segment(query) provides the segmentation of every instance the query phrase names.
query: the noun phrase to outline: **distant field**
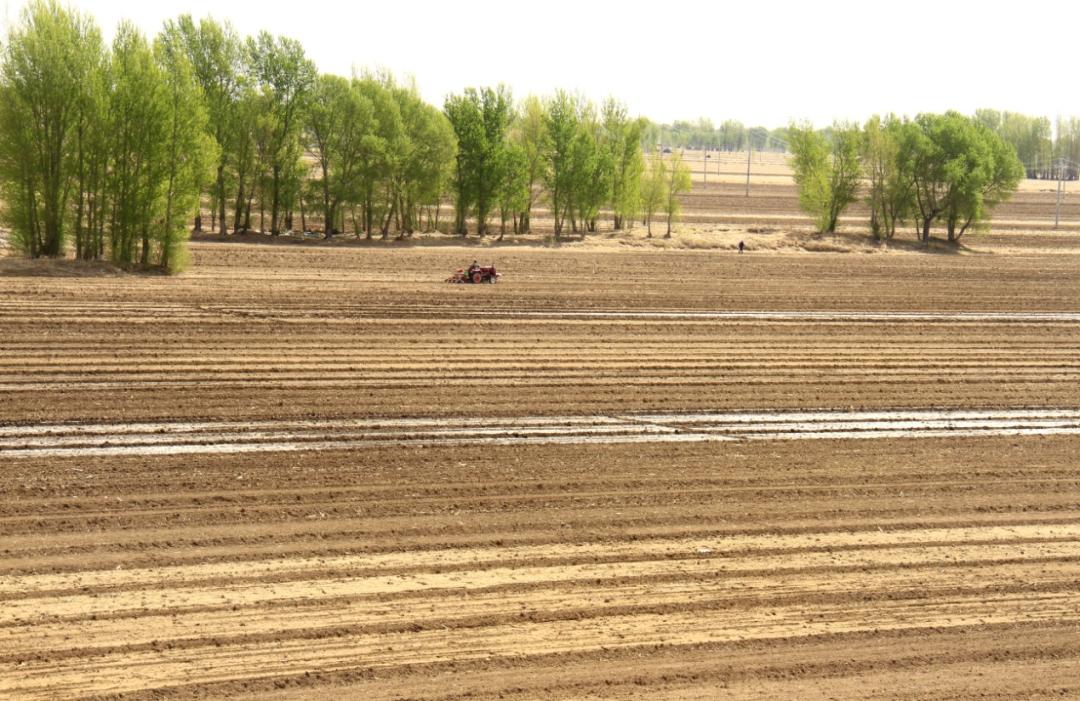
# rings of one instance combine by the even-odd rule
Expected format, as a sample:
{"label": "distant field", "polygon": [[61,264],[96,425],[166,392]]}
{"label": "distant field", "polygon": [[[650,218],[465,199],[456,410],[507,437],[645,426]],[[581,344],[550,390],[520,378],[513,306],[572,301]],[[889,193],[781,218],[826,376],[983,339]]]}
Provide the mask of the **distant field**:
{"label": "distant field", "polygon": [[[690,168],[695,182],[741,183],[745,186],[748,167],[748,152],[708,152],[693,150],[683,150],[683,160]],[[788,154],[772,152],[752,152],[749,159],[749,167],[751,184],[789,184],[792,180],[792,171],[788,164]],[[1021,192],[1056,191],[1057,181],[1037,180],[1022,180],[1019,188]],[[1080,181],[1068,181],[1065,190],[1075,190],[1080,195]]]}
{"label": "distant field", "polygon": [[[751,176],[748,196],[746,180],[747,152],[711,152],[706,161],[704,152],[686,151],[683,158],[693,173],[693,190],[683,197],[682,229],[702,233],[723,229],[751,229],[765,227],[788,229],[810,229],[813,221],[799,209],[798,195],[785,154],[765,152],[751,154]],[[1057,181],[1023,180],[1015,197],[994,210],[992,228],[993,232],[1053,232],[1057,203]],[[1080,182],[1067,182],[1061,204],[1059,230],[1080,231]],[[867,231],[869,212],[863,201],[849,208],[841,220],[841,228],[852,232]],[[534,209],[532,227],[534,235],[547,236],[554,231],[545,197],[541,194]],[[446,227],[453,216],[452,209],[447,203],[442,209],[440,220]],[[611,217],[605,213],[600,222],[600,233],[611,230]],[[321,220],[312,216],[307,223],[310,229],[321,230]],[[653,229],[664,233],[663,215],[658,213]],[[488,228],[498,236],[499,220],[494,215]],[[914,237],[910,226],[898,236],[909,239]],[[209,229],[210,211],[204,211],[204,225]],[[253,212],[255,228],[259,228],[257,212]],[[972,233],[967,240],[969,244],[978,237]]]}

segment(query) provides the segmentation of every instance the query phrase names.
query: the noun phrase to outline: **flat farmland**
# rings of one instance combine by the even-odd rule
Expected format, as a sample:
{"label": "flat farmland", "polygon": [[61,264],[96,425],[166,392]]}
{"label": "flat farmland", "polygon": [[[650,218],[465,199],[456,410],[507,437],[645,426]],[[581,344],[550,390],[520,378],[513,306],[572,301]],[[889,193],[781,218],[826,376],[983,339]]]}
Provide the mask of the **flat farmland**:
{"label": "flat farmland", "polygon": [[[983,238],[976,253],[829,254],[662,250],[602,247],[316,246],[199,242],[190,272],[174,278],[8,265],[0,290],[0,698],[488,699],[1061,698],[1080,689],[1080,258],[1075,234],[1002,234]],[[498,285],[445,285],[445,275],[481,255],[505,275]]]}

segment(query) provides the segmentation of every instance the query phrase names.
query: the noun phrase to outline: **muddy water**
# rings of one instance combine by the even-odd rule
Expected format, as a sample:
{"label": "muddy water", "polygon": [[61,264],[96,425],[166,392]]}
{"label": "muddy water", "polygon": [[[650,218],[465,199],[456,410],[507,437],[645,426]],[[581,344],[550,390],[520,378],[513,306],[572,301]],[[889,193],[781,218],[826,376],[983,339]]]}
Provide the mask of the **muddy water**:
{"label": "muddy water", "polygon": [[366,419],[344,420],[128,423],[11,425],[0,427],[0,458],[304,451],[345,449],[384,445],[410,446],[480,444],[494,445],[631,443],[642,442],[702,442],[744,440],[801,440],[831,438],[903,438],[963,436],[1023,436],[1080,434],[1080,409],[1006,409],[998,410],[937,410],[699,413],[632,414],[615,416],[565,416],[561,417]]}

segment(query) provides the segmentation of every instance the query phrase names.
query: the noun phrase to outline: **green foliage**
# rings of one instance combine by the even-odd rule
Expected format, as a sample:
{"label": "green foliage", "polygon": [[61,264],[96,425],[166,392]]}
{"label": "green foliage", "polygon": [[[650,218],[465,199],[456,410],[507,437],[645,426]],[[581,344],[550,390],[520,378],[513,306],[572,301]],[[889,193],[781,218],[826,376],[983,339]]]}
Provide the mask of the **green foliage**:
{"label": "green foliage", "polygon": [[572,143],[571,171],[569,177],[571,185],[569,192],[571,229],[575,232],[580,231],[595,232],[600,208],[609,197],[610,174],[613,168],[610,151],[604,148],[602,129],[592,104],[582,101],[576,133]]}
{"label": "green foliage", "polygon": [[[523,144],[511,142],[503,152],[504,163],[499,166],[503,176],[503,181],[498,198],[500,217],[500,241],[505,234],[506,225],[511,216],[522,217],[529,208],[531,197],[529,178],[529,156],[526,148]],[[521,231],[516,220],[515,233]]]}
{"label": "green foliage", "polygon": [[156,266],[175,272],[185,260],[186,220],[198,207],[199,194],[219,153],[208,132],[204,92],[196,82],[190,62],[173,35],[166,33],[153,46],[129,23],[121,23],[110,51],[106,52],[96,28],[89,21],[50,2],[36,2],[27,7],[20,25],[12,29],[6,42],[0,79],[0,183],[8,206],[5,213],[18,241],[30,255],[64,255],[67,232],[74,232],[76,256],[87,260],[107,256],[120,265]]}
{"label": "green foliage", "polygon": [[910,215],[913,204],[913,181],[907,169],[908,159],[902,157],[901,142],[903,122],[891,114],[883,120],[877,116],[872,117],[864,127],[861,154],[864,174],[869,183],[867,202],[871,211],[871,233],[878,240],[889,240],[895,236],[897,226],[903,223]]}
{"label": "green foliage", "polygon": [[535,96],[529,96],[522,104],[512,127],[511,142],[521,147],[525,165],[525,180],[526,200],[519,214],[519,231],[526,234],[531,228],[531,211],[536,199],[536,190],[544,175],[546,162],[544,153],[545,133],[545,108],[543,102]]}
{"label": "green foliage", "polygon": [[216,216],[222,235],[227,231],[226,215],[228,166],[247,154],[241,141],[247,137],[235,122],[242,116],[242,102],[244,87],[244,53],[243,44],[231,26],[206,18],[195,22],[190,15],[183,15],[175,20],[167,21],[158,41],[168,45],[170,53],[183,53],[190,64],[193,74],[201,89],[206,112],[206,132],[219,146],[213,186],[213,200],[217,206]]}
{"label": "green foliage", "polygon": [[1050,119],[1043,117],[1034,117],[1013,112],[988,109],[977,109],[975,115],[975,120],[981,125],[987,128],[1013,147],[1018,158],[1027,166],[1026,170],[1028,177],[1050,177],[1054,156],[1054,149]]}
{"label": "green foliage", "polygon": [[679,196],[691,190],[692,186],[691,174],[689,168],[683,163],[681,151],[672,154],[670,163],[667,167],[663,193],[664,201],[664,210],[667,216],[667,230],[664,238],[671,238],[673,223],[681,213],[681,203]]}
{"label": "green foliage", "polygon": [[305,112],[315,85],[317,74],[314,64],[306,57],[302,46],[295,40],[284,37],[275,37],[264,31],[249,39],[245,45],[247,69],[257,89],[264,99],[260,127],[263,131],[263,164],[268,171],[270,191],[271,233],[278,234],[282,209],[289,209],[293,203],[283,196],[283,176],[293,169],[301,154],[300,137]]}
{"label": "green foliage", "polygon": [[644,170],[644,158],[641,146],[644,120],[629,118],[626,106],[610,98],[604,105],[602,113],[605,151],[610,170],[610,184],[608,188],[615,229],[620,230],[633,221],[637,215],[641,197],[641,181]]}
{"label": "green foliage", "polygon": [[110,104],[112,145],[109,190],[112,207],[110,225],[110,249],[113,262],[125,267],[138,263],[149,266],[151,251],[150,241],[153,222],[161,215],[159,191],[167,164],[164,150],[168,104],[164,74],[155,57],[148,42],[132,24],[122,23],[113,42],[111,72],[114,78]]}
{"label": "green foliage", "polygon": [[1072,117],[1067,118],[1059,117],[1056,122],[1055,127],[1056,138],[1053,146],[1055,155],[1059,159],[1067,159],[1064,163],[1058,162],[1058,171],[1029,173],[1029,178],[1033,175],[1038,177],[1048,175],[1055,177],[1059,176],[1068,179],[1075,179],[1080,178],[1080,139],[1080,118]]}
{"label": "green foliage", "polygon": [[389,179],[392,175],[403,127],[400,108],[395,99],[391,88],[379,77],[367,74],[355,82],[355,88],[371,103],[373,111],[373,128],[365,132],[360,143],[359,191],[355,199],[361,211],[361,228],[370,239],[376,226],[386,234],[391,216]]}
{"label": "green foliage", "polygon": [[972,226],[979,227],[985,225],[994,206],[1012,195],[1025,172],[1012,147],[983,123],[955,112],[940,114],[923,114],[904,126],[901,148],[910,170],[914,188],[915,205],[920,217],[920,239],[928,242],[932,224],[939,219],[945,221],[949,241],[957,241]]}
{"label": "green foliage", "polygon": [[512,102],[510,92],[504,85],[497,88],[466,89],[463,94],[448,97],[443,109],[452,126],[459,144],[454,179],[457,215],[455,231],[463,235],[467,234],[466,219],[471,212],[476,211],[477,233],[482,236],[486,233],[488,218],[497,201],[505,176],[502,169],[506,162],[505,153],[512,114]]}
{"label": "green foliage", "polygon": [[120,25],[112,49],[109,133],[111,137],[108,191],[111,207],[109,230],[111,260],[121,265],[157,266],[175,270],[182,259],[180,251],[187,234],[186,219],[189,213],[197,209],[202,186],[208,179],[211,163],[217,159],[217,148],[206,132],[207,119],[200,90],[185,54],[164,38],[153,48],[134,26],[126,23]]}
{"label": "green foliage", "polygon": [[208,127],[209,121],[202,91],[186,53],[170,41],[166,33],[155,44],[155,56],[164,73],[165,103],[164,145],[165,171],[164,180],[164,213],[159,227],[155,227],[160,266],[170,272],[178,272],[186,265],[187,216],[199,208],[200,198],[204,185],[210,181],[216,165],[221,165],[220,150]]}
{"label": "green foliage", "polygon": [[559,91],[545,102],[543,151],[545,164],[544,180],[549,195],[554,222],[554,231],[557,239],[561,236],[566,222],[573,210],[575,179],[574,164],[576,140],[581,118],[582,100],[564,91]]}
{"label": "green foliage", "polygon": [[323,75],[318,78],[314,91],[311,107],[307,113],[307,139],[317,160],[321,176],[316,181],[321,190],[324,231],[329,235],[334,229],[338,229],[342,203],[355,191],[359,176],[364,135],[373,130],[373,105],[349,80],[335,76]]}
{"label": "green foliage", "polygon": [[403,168],[404,180],[402,185],[404,193],[404,226],[409,232],[419,219],[421,209],[439,205],[451,176],[454,156],[457,150],[457,141],[451,124],[440,110],[423,102],[414,88],[408,92],[403,113],[405,120],[405,132],[409,145]]}
{"label": "green foliage", "polygon": [[799,127],[793,125],[789,130],[792,167],[802,209],[814,219],[819,232],[826,233],[835,233],[840,215],[857,198],[860,178],[859,154],[861,143],[860,132],[855,125],[835,124],[829,138],[807,126]]}
{"label": "green foliage", "polygon": [[642,143],[644,150],[654,152],[659,144],[674,148],[723,151],[738,151],[750,148],[759,151],[784,151],[787,138],[786,129],[782,128],[771,131],[764,127],[747,127],[737,120],[727,120],[716,127],[708,118],[701,118],[695,121],[676,121],[671,124],[657,124],[649,122],[644,125],[642,132]]}
{"label": "green foliage", "polygon": [[647,229],[647,236],[651,238],[652,234],[651,226],[654,215],[662,208],[666,200],[665,192],[669,181],[667,165],[662,158],[654,158],[650,162],[642,182],[640,206]]}
{"label": "green foliage", "polygon": [[53,0],[33,0],[22,11],[19,22],[10,29],[0,57],[0,177],[3,183],[4,219],[12,230],[14,243],[31,256],[58,256],[64,254],[72,180],[78,174],[77,141],[80,127],[91,110],[103,51],[100,34],[88,17],[65,9]]}

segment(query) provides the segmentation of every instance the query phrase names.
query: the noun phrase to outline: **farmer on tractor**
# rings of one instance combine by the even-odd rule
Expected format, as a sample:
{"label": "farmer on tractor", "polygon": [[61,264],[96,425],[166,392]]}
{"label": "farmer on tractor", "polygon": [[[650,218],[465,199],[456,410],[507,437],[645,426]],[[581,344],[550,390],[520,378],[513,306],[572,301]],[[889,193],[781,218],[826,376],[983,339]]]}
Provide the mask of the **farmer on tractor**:
{"label": "farmer on tractor", "polygon": [[466,269],[459,269],[445,281],[452,283],[495,283],[500,275],[496,270],[494,265],[486,266],[479,265],[478,261],[474,260],[472,264]]}

